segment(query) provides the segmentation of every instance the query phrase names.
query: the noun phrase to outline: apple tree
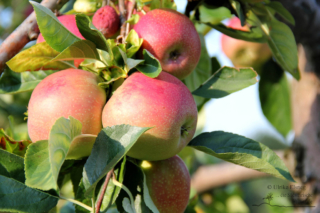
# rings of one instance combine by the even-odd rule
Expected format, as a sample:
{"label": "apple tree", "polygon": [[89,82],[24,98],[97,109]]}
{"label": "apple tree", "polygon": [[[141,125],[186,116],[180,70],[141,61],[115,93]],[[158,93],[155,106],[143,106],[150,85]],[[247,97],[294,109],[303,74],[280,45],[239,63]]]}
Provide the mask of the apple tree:
{"label": "apple tree", "polygon": [[[281,134],[286,136],[292,127],[289,87],[285,72],[297,80],[304,76],[298,66],[297,32],[291,30],[288,24],[295,30],[295,20],[291,14],[296,7],[285,1],[253,0],[189,1],[184,14],[177,12],[175,2],[170,0],[147,0],[113,1],[91,0],[61,1],[48,0],[40,2],[30,1],[34,11],[0,45],[0,94],[24,98],[25,114],[20,109],[13,110],[15,117],[27,117],[22,131],[15,123],[13,116],[9,116],[7,128],[0,128],[0,211],[11,212],[50,212],[59,211],[84,212],[201,212],[198,196],[192,188],[190,174],[198,166],[196,161],[187,162],[188,154],[180,154],[186,149],[195,150],[209,156],[293,182],[295,181],[283,161],[272,149],[257,141],[236,134],[220,131],[201,133],[201,125],[197,125],[198,115],[208,100],[222,98],[257,83],[258,73],[260,77],[259,87],[262,110],[268,119]],[[210,58],[207,51],[204,36],[211,29],[217,30],[228,36],[248,42],[256,42],[259,48],[263,45],[264,60],[245,60],[253,63],[242,63],[254,50],[247,50],[252,43],[244,43],[241,51],[233,50],[236,67],[221,66],[216,58]],[[238,17],[240,26],[226,26],[221,22],[232,15]],[[26,44],[37,38],[37,43]],[[179,153],[188,165],[179,157]]]}

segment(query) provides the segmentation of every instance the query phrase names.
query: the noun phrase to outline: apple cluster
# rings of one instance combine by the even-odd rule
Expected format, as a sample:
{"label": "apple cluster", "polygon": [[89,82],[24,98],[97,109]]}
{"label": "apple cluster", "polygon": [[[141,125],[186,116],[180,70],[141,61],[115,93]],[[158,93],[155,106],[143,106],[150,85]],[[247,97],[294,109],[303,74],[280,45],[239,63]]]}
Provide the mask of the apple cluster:
{"label": "apple cluster", "polygon": [[[188,170],[182,160],[177,155],[190,141],[193,137],[196,129],[197,119],[197,106],[191,93],[181,80],[190,74],[195,68],[199,60],[201,48],[200,39],[192,22],[185,16],[171,9],[155,9],[140,17],[139,21],[133,28],[144,41],[137,57],[142,57],[142,50],[146,49],[158,59],[163,70],[157,78],[151,78],[139,72],[132,73],[113,94],[108,101],[105,90],[98,86],[100,80],[98,76],[93,73],[78,69],[68,69],[51,74],[38,84],[32,94],[28,108],[28,133],[33,142],[49,139],[50,129],[58,118],[71,116],[82,122],[82,134],[97,135],[103,127],[124,124],[142,127],[153,127],[140,137],[136,143],[129,151],[127,155],[142,161],[142,168],[145,172],[150,195],[160,212],[180,213],[184,211],[188,203],[190,188],[190,178]],[[96,11],[91,22],[103,33],[106,38],[110,38],[118,32],[120,23],[118,14],[111,6],[105,6]],[[90,148],[84,144],[94,144],[92,140],[84,139],[78,141],[74,152],[71,158],[77,159],[90,155]],[[62,24],[79,38],[84,39],[77,27],[74,15],[63,15],[58,18]],[[44,42],[44,38],[40,35],[37,42]],[[75,65],[78,67],[82,60],[75,60]],[[81,149],[82,145],[87,149]]]}

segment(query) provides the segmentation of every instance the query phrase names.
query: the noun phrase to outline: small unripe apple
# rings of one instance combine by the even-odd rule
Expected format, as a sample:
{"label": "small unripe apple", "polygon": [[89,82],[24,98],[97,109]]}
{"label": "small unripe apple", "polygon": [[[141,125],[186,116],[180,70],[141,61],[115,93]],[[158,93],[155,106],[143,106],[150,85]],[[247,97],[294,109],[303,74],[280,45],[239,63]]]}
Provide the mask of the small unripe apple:
{"label": "small unripe apple", "polygon": [[[245,41],[238,39],[232,38],[224,34],[223,34],[221,38],[221,43],[222,49],[225,54],[232,62],[235,67],[255,67],[259,66],[268,60],[272,55],[271,51],[266,43],[258,43]],[[234,17],[229,21],[228,27],[239,30],[245,31],[249,31],[249,26],[241,26],[240,18]]]}
{"label": "small unripe apple", "polygon": [[[81,34],[77,26],[76,22],[75,15],[64,15],[57,17],[60,22],[72,33],[76,36],[80,38],[81,39],[85,39]],[[77,59],[73,61],[75,62],[74,63],[75,67],[79,67],[79,65],[85,60],[83,59]],[[40,33],[37,39],[37,43],[45,42],[45,40],[41,33]]]}
{"label": "small unripe apple", "polygon": [[103,35],[107,38],[109,38],[111,37],[119,30],[120,26],[120,20],[119,16],[113,7],[109,6],[104,6],[97,10],[93,16],[92,20],[92,24],[100,31],[101,31]]}
{"label": "small unripe apple", "polygon": [[[48,140],[51,128],[59,117],[63,117],[67,118],[70,116],[74,117],[82,123],[82,134],[91,134],[96,135],[101,131],[102,127],[101,119],[103,106],[105,105],[106,99],[106,93],[102,88],[98,87],[98,77],[94,74],[83,70],[73,69],[67,69],[50,75],[40,82],[33,91],[28,106],[28,132],[31,139],[34,142],[41,140]],[[92,149],[82,149],[82,152],[76,153],[75,158],[82,156],[89,155]],[[86,143],[86,140],[78,140],[77,142],[80,147],[82,143]],[[88,142],[92,148],[94,139]]]}
{"label": "small unripe apple", "polygon": [[200,57],[201,49],[201,45],[199,36],[192,22],[184,15],[176,11],[169,9],[156,9],[149,12],[144,16],[140,17],[140,19],[133,29],[138,33],[139,37],[144,39],[142,46],[142,49],[146,49],[154,55],[160,62],[163,70],[171,74],[180,79],[183,79],[191,73],[196,67]]}
{"label": "small unripe apple", "polygon": [[102,118],[103,127],[124,124],[128,124],[141,127],[154,127],[142,135],[128,153],[128,156],[143,160],[161,160],[169,158],[175,155],[183,149],[191,140],[195,132],[197,120],[197,107],[192,95],[186,86],[178,79],[170,74],[163,72],[156,78],[150,78],[139,72],[136,72],[127,78],[124,82],[114,93],[103,109]]}
{"label": "small unripe apple", "polygon": [[154,203],[158,209],[162,213],[183,213],[185,210],[188,204],[190,192],[190,177],[189,172],[185,164],[181,158],[176,155],[168,159],[159,161],[143,161],[141,166],[145,174],[146,178],[146,182],[148,187],[149,193]]}

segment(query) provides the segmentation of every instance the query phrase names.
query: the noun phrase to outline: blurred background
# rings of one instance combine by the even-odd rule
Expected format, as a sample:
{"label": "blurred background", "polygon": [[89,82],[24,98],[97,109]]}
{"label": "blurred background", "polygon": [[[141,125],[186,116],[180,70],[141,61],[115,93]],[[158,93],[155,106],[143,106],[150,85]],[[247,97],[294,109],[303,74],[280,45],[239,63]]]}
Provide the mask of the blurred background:
{"label": "blurred background", "polygon": [[[278,133],[265,117],[261,109],[259,97],[258,83],[241,91],[232,94],[224,98],[208,101],[199,114],[199,130],[206,132],[220,130],[237,134],[256,140],[265,144],[275,150],[284,149],[292,144],[293,133],[290,133],[286,139]],[[288,212],[293,212],[293,208],[283,208],[265,205],[258,208],[252,205],[259,204],[266,200],[262,200],[271,192],[275,195],[272,204],[277,205],[291,205],[289,197],[281,197],[281,194],[290,193],[290,190],[283,189],[271,190],[268,186],[287,186],[288,182],[278,179],[270,177],[262,177],[238,183],[232,182],[226,185],[221,186],[203,191],[192,199],[198,199],[196,208],[198,212],[244,213],[251,212],[267,213]],[[14,127],[14,136],[16,140],[27,138],[27,132],[26,121],[24,118],[31,92],[12,95],[0,95],[0,128],[8,129]],[[27,0],[0,0],[0,45],[7,36],[32,12],[32,8]],[[185,161],[191,174],[197,171],[201,166],[216,165],[222,163],[220,159],[186,148],[180,155]],[[220,41],[222,34],[215,30],[211,30],[205,36],[206,47],[210,57],[216,57],[221,66],[234,66],[222,51]],[[175,0],[178,11],[184,13],[187,2],[187,0]],[[72,212],[72,208],[69,204],[60,212]],[[228,19],[223,22],[227,23]]]}

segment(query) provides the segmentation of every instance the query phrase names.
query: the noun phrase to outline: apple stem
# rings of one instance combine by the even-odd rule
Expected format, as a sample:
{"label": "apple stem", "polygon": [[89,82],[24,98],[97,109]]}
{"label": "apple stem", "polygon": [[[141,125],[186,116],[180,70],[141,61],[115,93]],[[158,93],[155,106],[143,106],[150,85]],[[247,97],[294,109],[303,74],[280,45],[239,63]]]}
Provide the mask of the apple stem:
{"label": "apple stem", "polygon": [[96,208],[96,213],[99,213],[100,211],[101,206],[104,196],[106,190],[110,179],[113,173],[114,169],[113,169],[109,171],[107,175],[104,183],[103,186],[100,196],[97,201]]}
{"label": "apple stem", "polygon": [[85,204],[76,200],[70,198],[66,198],[61,196],[59,196],[60,198],[66,200],[82,207],[86,209],[91,212],[92,212],[92,208],[89,206],[88,206]]}

